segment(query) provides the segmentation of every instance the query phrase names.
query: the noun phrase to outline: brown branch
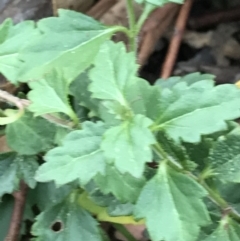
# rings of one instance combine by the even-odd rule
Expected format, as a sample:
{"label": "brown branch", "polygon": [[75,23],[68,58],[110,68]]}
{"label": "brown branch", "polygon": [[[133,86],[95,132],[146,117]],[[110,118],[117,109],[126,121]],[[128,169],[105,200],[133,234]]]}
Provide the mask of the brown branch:
{"label": "brown branch", "polygon": [[20,183],[20,187],[19,191],[14,192],[13,195],[15,200],[14,205],[13,211],[11,219],[10,227],[9,228],[8,233],[4,241],[17,241],[19,237],[21,226],[22,219],[23,217],[25,204],[26,200],[27,190],[28,188],[26,184],[22,181]]}
{"label": "brown branch", "polygon": [[168,52],[166,57],[165,62],[163,65],[161,77],[165,79],[169,77],[171,75],[177,56],[182,39],[185,30],[186,24],[189,14],[193,1],[194,0],[186,0],[180,11],[179,15],[176,22],[174,34],[172,38]]}
{"label": "brown branch", "polygon": [[91,8],[91,9],[86,13],[90,16],[96,19],[100,19],[104,14],[105,13],[113,6],[117,3],[117,0],[101,0]]}
{"label": "brown branch", "polygon": [[138,62],[142,67],[146,62],[147,60],[154,50],[154,48],[156,45],[158,41],[173,21],[179,9],[180,4],[171,3],[167,3],[164,7],[156,9],[154,12],[152,12],[146,21],[141,31],[138,58]]}

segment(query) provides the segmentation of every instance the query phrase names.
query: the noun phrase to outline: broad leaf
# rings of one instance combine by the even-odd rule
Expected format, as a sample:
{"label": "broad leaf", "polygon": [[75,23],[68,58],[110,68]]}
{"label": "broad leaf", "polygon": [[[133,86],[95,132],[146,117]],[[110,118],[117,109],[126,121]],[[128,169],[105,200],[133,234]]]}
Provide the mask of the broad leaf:
{"label": "broad leaf", "polygon": [[206,74],[202,74],[198,72],[196,72],[194,73],[188,74],[182,77],[178,76],[174,76],[167,79],[158,79],[155,83],[155,85],[159,86],[162,88],[168,88],[170,89],[175,85],[181,82],[185,82],[189,86],[199,81],[206,80],[214,80],[215,76],[214,75]]}
{"label": "broad leaf", "polygon": [[120,28],[116,27],[107,28],[89,17],[83,14],[68,10],[59,9],[59,17],[51,17],[39,21],[37,25],[42,34],[34,41],[21,51],[20,58],[24,63],[20,73],[20,79],[24,81],[41,78],[46,73],[55,68],[61,68],[64,72],[64,76],[70,81],[74,79],[85,69],[91,65],[102,43],[109,39],[112,34]]}
{"label": "broad leaf", "polygon": [[158,87],[156,86],[151,86],[147,81],[143,79],[137,78],[136,82],[132,85],[127,88],[126,93],[126,98],[134,114],[141,114],[153,120],[154,120],[159,109],[159,99],[160,91]]}
{"label": "broad leaf", "polygon": [[209,218],[206,207],[201,199],[206,196],[205,190],[196,182],[186,175],[177,172],[173,170],[164,163],[161,163],[158,172],[155,177],[148,182],[143,189],[135,208],[135,218],[145,218],[148,230],[153,241],[157,241],[161,240],[168,241],[192,241],[196,239],[199,233],[200,227],[208,224]]}
{"label": "broad leaf", "polygon": [[101,147],[105,155],[109,160],[113,162],[116,168],[122,173],[129,173],[136,178],[140,178],[142,175],[145,167],[145,163],[152,161],[152,154],[151,145],[155,143],[155,139],[149,128],[151,124],[151,120],[141,115],[137,115],[130,120],[124,122],[119,126],[113,127],[106,131]]}
{"label": "broad leaf", "polygon": [[15,151],[22,155],[33,155],[47,150],[53,145],[55,132],[56,132],[56,127],[51,123],[44,119],[40,117],[34,118],[31,113],[24,113],[26,114],[15,122],[8,125],[6,130],[7,136],[7,141],[10,148]]}
{"label": "broad leaf", "polygon": [[76,186],[75,186],[71,184],[62,186],[58,188],[56,186],[53,182],[50,182],[46,183],[38,183],[35,189],[31,190],[29,190],[28,197],[28,202],[29,202],[31,206],[37,205],[40,211],[44,211],[50,207],[60,203],[69,195]]}
{"label": "broad leaf", "polygon": [[[190,158],[189,153],[188,153],[186,148],[182,145],[179,145],[176,143],[170,138],[163,133],[159,132],[157,136],[158,143],[162,146],[161,147],[164,151],[168,157],[170,159],[177,164],[181,164],[184,168],[186,170],[192,171],[197,167],[197,163],[193,162],[196,160]],[[166,157],[159,154],[161,153],[157,152],[156,151],[158,150],[155,150],[156,153],[158,157],[159,158],[154,161],[165,160]]]}
{"label": "broad leaf", "polygon": [[56,112],[64,113],[74,119],[75,115],[69,103],[68,96],[68,85],[69,85],[63,75],[60,71],[52,71],[51,73],[47,74],[44,78],[37,81],[33,81],[29,82],[29,85],[32,90],[28,94],[28,98],[32,103],[29,107],[30,112],[31,110],[36,116],[41,115],[49,113],[58,113]]}
{"label": "broad leaf", "polygon": [[234,221],[230,220],[230,218],[226,217],[225,219],[221,220],[219,227],[209,236],[203,241],[239,241],[240,239],[240,229],[239,224],[238,224]]}
{"label": "broad leaf", "polygon": [[155,129],[164,131],[172,138],[177,141],[181,140],[192,143],[200,142],[201,138],[201,135],[205,135],[214,133],[218,131],[227,129],[227,125],[225,121],[234,119],[240,117],[240,90],[234,85],[227,84],[214,87],[213,81],[206,80],[204,81],[200,81],[189,86],[185,83],[181,83],[177,84],[171,89],[166,88],[161,90],[161,94],[159,97],[159,103],[158,111],[156,111],[156,117]]}
{"label": "broad leaf", "polygon": [[78,104],[85,107],[89,110],[89,114],[88,112],[89,117],[98,117],[104,121],[106,123],[110,125],[118,125],[121,121],[116,119],[114,114],[109,112],[109,111],[105,105],[104,107],[104,102],[100,100],[91,98],[91,93],[88,89],[89,83],[90,85],[90,80],[88,75],[88,71],[85,71],[72,82],[70,88],[71,93]]}
{"label": "broad leaf", "polygon": [[61,203],[56,205],[49,208],[43,212],[37,217],[35,222],[32,228],[32,234],[38,237],[34,240],[39,241],[54,241],[56,240],[61,241],[67,241],[65,240],[77,241],[81,240],[102,241],[101,236],[99,228],[97,223],[94,219],[88,212],[81,208],[79,204],[74,201],[66,200]]}
{"label": "broad leaf", "polygon": [[209,156],[208,160],[210,165],[214,168],[215,172],[217,175],[217,177],[223,180],[233,182],[240,182],[240,128],[239,128],[227,135],[219,137],[217,142],[214,144]]}
{"label": "broad leaf", "polygon": [[7,79],[13,83],[17,83],[18,77],[18,72],[22,65],[22,63],[19,59],[19,52],[30,42],[38,35],[38,31],[35,29],[35,25],[33,21],[25,21],[14,26],[11,19],[6,19],[0,26],[0,71]]}
{"label": "broad leaf", "polygon": [[74,97],[78,103],[78,104],[87,108],[90,110],[90,116],[98,116],[99,112],[99,107],[98,109],[99,102],[98,100],[91,98],[91,93],[88,89],[89,83],[90,85],[90,80],[88,76],[88,72],[85,71],[80,75],[71,83],[70,88],[71,93]]}
{"label": "broad leaf", "polygon": [[92,82],[89,87],[89,89],[92,93],[92,97],[98,99],[112,101],[112,102],[105,103],[113,112],[124,115],[124,111],[127,112],[129,108],[129,105],[126,100],[125,92],[130,86],[136,82],[136,77],[137,67],[138,67],[135,63],[135,58],[134,53],[127,53],[125,47],[122,43],[115,44],[115,43],[109,41],[102,46],[99,53],[96,58],[94,63],[95,67],[90,71],[90,78]]}
{"label": "broad leaf", "polygon": [[39,182],[46,182],[53,181],[59,186],[73,181],[79,178],[82,185],[87,184],[93,177],[99,173],[105,174],[105,159],[102,152],[100,148],[100,144],[102,139],[102,136],[106,129],[106,127],[102,122],[95,123],[89,122],[85,122],[82,126],[82,130],[77,130],[72,132],[67,135],[63,141],[63,145],[59,147],[53,149],[46,154],[45,158],[46,162],[42,165],[40,167],[37,173],[36,178]]}
{"label": "broad leaf", "polygon": [[134,203],[137,199],[143,186],[145,183],[145,179],[143,178],[138,178],[140,179],[135,178],[128,174],[122,174],[113,167],[109,165],[108,165],[106,169],[106,172],[104,176],[102,175],[97,175],[95,179],[96,184],[104,194],[112,193],[119,200],[123,202],[130,202]]}
{"label": "broad leaf", "polygon": [[27,156],[17,156],[17,154],[11,152],[9,153],[0,154],[0,197],[7,193],[11,194],[14,191],[18,189],[20,180],[21,181],[22,179],[29,187],[34,188],[36,184],[36,182],[34,179],[35,173],[38,168],[38,164],[35,157]]}

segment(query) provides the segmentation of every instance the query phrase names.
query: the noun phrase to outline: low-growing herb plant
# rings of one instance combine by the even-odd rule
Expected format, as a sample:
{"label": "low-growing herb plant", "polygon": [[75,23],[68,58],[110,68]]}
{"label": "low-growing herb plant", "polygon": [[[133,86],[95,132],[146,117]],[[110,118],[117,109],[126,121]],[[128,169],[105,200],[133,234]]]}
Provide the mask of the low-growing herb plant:
{"label": "low-growing herb plant", "polygon": [[[240,127],[234,120],[240,117],[240,89],[231,84],[215,86],[213,75],[195,73],[182,77],[173,77],[167,80],[159,80],[153,85],[137,76],[138,66],[136,62],[136,39],[142,25],[152,10],[170,1],[167,0],[136,0],[144,6],[144,11],[138,22],[134,21],[133,0],[126,0],[130,29],[120,26],[108,27],[83,14],[67,10],[59,10],[59,16],[42,19],[36,24],[30,20],[14,25],[9,18],[0,25],[0,71],[12,84],[26,83],[30,89],[26,96],[21,94],[17,97],[0,90],[0,98],[7,103],[7,109],[2,109],[0,123],[11,151],[0,153],[0,196],[2,200],[0,207],[0,240],[5,240],[14,206],[11,194],[18,190],[20,185],[27,184],[28,192],[22,224],[27,220],[32,221],[31,233],[35,241],[93,241],[110,240],[100,227],[99,222],[111,222],[116,228],[123,224],[146,224],[145,235],[154,241],[240,241]],[[129,38],[129,50],[122,43],[115,43],[110,40],[111,36],[119,31],[124,32]],[[22,225],[21,234],[25,233],[28,226]]]}

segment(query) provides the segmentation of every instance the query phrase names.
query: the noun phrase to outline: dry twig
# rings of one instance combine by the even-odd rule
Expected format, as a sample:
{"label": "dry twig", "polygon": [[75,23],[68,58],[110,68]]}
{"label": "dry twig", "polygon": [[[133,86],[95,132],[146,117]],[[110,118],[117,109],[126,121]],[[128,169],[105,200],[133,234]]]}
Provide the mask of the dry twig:
{"label": "dry twig", "polygon": [[96,19],[100,19],[109,9],[117,3],[117,0],[101,0],[91,8],[87,13],[90,17],[91,16]]}
{"label": "dry twig", "polygon": [[168,3],[164,7],[156,9],[149,17],[145,23],[142,29],[140,36],[140,41],[138,57],[138,63],[142,66],[144,65],[151,54],[154,50],[154,47],[158,41],[160,37],[161,37],[172,22],[179,9],[179,4],[172,3]]}
{"label": "dry twig", "polygon": [[20,184],[20,187],[19,191],[14,192],[13,195],[15,200],[14,205],[14,207],[11,219],[10,225],[7,236],[6,235],[5,241],[17,241],[19,237],[22,219],[23,217],[24,209],[26,200],[27,190],[28,188],[26,184],[22,181]]}
{"label": "dry twig", "polygon": [[179,15],[176,22],[174,33],[169,48],[164,65],[163,65],[161,77],[165,79],[169,77],[171,75],[177,56],[182,39],[185,30],[186,24],[189,14],[193,1],[194,0],[186,0],[180,11]]}

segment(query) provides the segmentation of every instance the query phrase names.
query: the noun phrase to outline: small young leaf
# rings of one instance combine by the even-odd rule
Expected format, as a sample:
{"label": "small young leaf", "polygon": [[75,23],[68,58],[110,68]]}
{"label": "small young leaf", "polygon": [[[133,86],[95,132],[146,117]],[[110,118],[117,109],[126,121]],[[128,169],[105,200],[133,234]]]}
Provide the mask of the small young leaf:
{"label": "small young leaf", "polygon": [[164,163],[161,163],[157,174],[144,187],[135,208],[135,218],[145,218],[148,230],[153,241],[157,241],[161,240],[168,241],[192,241],[196,239],[199,233],[200,227],[209,224],[209,218],[207,210],[202,200],[201,199],[207,194],[201,186],[186,175],[177,172],[173,170]]}
{"label": "small young leaf", "polygon": [[100,231],[97,223],[94,218],[77,203],[66,200],[61,203],[56,205],[49,208],[43,212],[37,217],[35,222],[32,228],[32,234],[38,237],[34,240],[39,241],[53,241],[57,240],[62,241],[77,241],[81,240],[102,241]]}
{"label": "small young leaf", "polygon": [[112,193],[117,199],[123,202],[130,202],[134,203],[137,199],[142,188],[145,183],[145,179],[143,178],[138,178],[140,179],[135,178],[128,174],[122,174],[113,167],[109,165],[108,165],[106,169],[106,171],[105,176],[101,175],[97,175],[95,178],[95,182],[96,184],[104,194]]}
{"label": "small young leaf", "polygon": [[234,221],[231,220],[227,217],[221,221],[219,227],[209,236],[203,241],[239,241],[240,239],[240,229],[239,224],[238,224]]}
{"label": "small young leaf", "polygon": [[6,130],[7,136],[7,141],[10,148],[15,151],[22,155],[32,155],[37,154],[40,152],[46,151],[48,149],[53,145],[55,132],[56,132],[56,126],[51,123],[40,117],[34,118],[32,114],[28,112],[23,116],[15,122],[8,125]]}
{"label": "small young leaf", "polygon": [[14,26],[11,20],[7,18],[0,26],[0,71],[7,79],[13,83],[17,83],[19,67],[20,69],[23,63],[18,59],[20,50],[23,48],[38,35],[38,31],[35,29],[35,25],[33,21],[25,21]]}
{"label": "small young leaf", "polygon": [[[24,63],[20,73],[20,80],[24,81],[28,81],[31,79],[38,79],[42,77],[53,68],[58,68],[63,70],[65,76],[69,82],[73,80],[83,71],[91,65],[102,43],[109,39],[112,34],[120,28],[116,27],[107,28],[89,17],[83,14],[67,10],[59,9],[59,17],[52,17],[45,19],[39,21],[37,25],[42,34],[39,38],[32,42],[21,51],[20,58]],[[87,26],[83,25],[87,22]]]}
{"label": "small young leaf", "polygon": [[34,188],[36,184],[36,182],[34,179],[35,174],[38,168],[38,164],[35,158],[36,157],[26,156],[19,156],[18,157],[16,153],[9,152],[9,153],[0,154],[0,197],[7,193],[11,194],[14,191],[18,189],[19,183],[22,179],[29,187]]}
{"label": "small young leaf", "polygon": [[166,88],[161,90],[161,94],[159,98],[159,107],[157,113],[158,117],[156,117],[156,129],[163,130],[172,138],[177,141],[181,140],[192,143],[200,142],[201,138],[201,135],[205,135],[214,133],[218,131],[226,129],[227,125],[225,121],[234,119],[240,117],[240,91],[236,86],[228,84],[215,87],[214,88],[213,81],[209,80],[203,80],[189,86],[184,82],[177,84],[171,89]]}
{"label": "small young leaf", "polygon": [[100,145],[102,138],[103,133],[106,131],[106,127],[102,122],[94,123],[90,122],[86,122],[82,124],[82,130],[77,130],[70,133],[66,136],[63,142],[62,146],[55,148],[48,152],[45,157],[46,162],[42,165],[40,167],[37,173],[36,178],[39,182],[48,182],[53,180],[58,186],[66,184],[75,180],[79,178],[82,185],[87,184],[93,177],[99,173],[105,174],[105,159],[103,153],[100,149]]}
{"label": "small young leaf", "polygon": [[210,165],[214,168],[216,173],[217,173],[217,177],[223,180],[231,182],[236,182],[240,183],[240,128],[237,128],[236,130],[229,134],[224,136],[219,137],[217,142],[215,143],[214,144],[209,156],[208,160]]}
{"label": "small young leaf", "polygon": [[33,103],[29,107],[30,112],[31,110],[36,116],[41,115],[49,113],[64,113],[70,117],[74,119],[75,115],[69,103],[68,96],[68,85],[69,85],[63,75],[60,71],[53,71],[46,75],[43,79],[36,81],[29,82],[29,85],[32,90],[28,94],[29,100]]}
{"label": "small young leaf", "polygon": [[133,119],[124,122],[119,126],[113,127],[106,131],[101,147],[105,155],[109,160],[113,162],[116,168],[122,173],[129,173],[136,178],[140,178],[142,175],[145,167],[145,163],[152,161],[152,154],[151,145],[155,143],[155,139],[149,128],[151,124],[151,120],[141,115],[136,115]]}

